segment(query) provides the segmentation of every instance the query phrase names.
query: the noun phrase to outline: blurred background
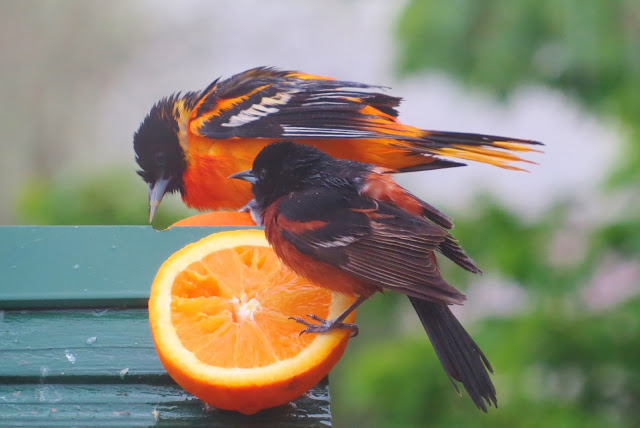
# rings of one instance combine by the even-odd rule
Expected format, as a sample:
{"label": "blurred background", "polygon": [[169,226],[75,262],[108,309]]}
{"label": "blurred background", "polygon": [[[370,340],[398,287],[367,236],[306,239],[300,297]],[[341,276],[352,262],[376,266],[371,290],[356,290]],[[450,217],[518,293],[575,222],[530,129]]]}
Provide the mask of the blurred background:
{"label": "blurred background", "polygon": [[[375,297],[357,312],[362,330],[330,377],[335,426],[533,427],[640,427],[640,52],[640,2],[633,0],[510,0],[411,0],[235,1],[43,1],[0,2],[1,113],[0,118],[0,224],[144,224],[147,219],[147,187],[136,175],[131,136],[154,102],[171,92],[202,89],[218,76],[226,77],[254,66],[269,65],[392,87],[389,93],[404,97],[400,119],[421,128],[494,134],[539,140],[546,144],[545,154],[527,157],[541,164],[529,166],[530,173],[508,171],[484,165],[405,175],[398,181],[456,219],[455,234],[486,274],[475,278],[445,263],[445,277],[468,294],[468,305],[455,310],[494,365],[500,408],[482,415],[468,398],[456,396],[406,298],[391,294]],[[177,196],[165,198],[153,225],[161,227],[189,214]]]}

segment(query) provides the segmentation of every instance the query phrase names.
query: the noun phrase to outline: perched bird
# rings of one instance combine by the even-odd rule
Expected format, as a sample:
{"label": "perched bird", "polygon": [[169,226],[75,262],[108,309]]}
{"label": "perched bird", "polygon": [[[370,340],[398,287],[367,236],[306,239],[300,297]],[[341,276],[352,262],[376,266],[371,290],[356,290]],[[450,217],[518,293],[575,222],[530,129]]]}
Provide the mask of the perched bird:
{"label": "perched bird", "polygon": [[151,220],[165,192],[180,192],[185,205],[202,210],[236,209],[247,203],[251,196],[250,187],[246,183],[227,179],[233,172],[248,168],[262,147],[275,141],[286,139],[317,147],[337,158],[356,160],[403,171],[418,171],[464,165],[441,157],[448,157],[487,163],[505,168],[520,169],[510,164],[524,160],[512,152],[536,151],[537,142],[504,137],[452,132],[428,131],[400,123],[397,119],[397,107],[402,99],[381,93],[382,87],[259,66],[222,81],[216,80],[201,92],[178,93],[162,99],[153,106],[134,136],[134,147],[140,175],[149,186],[149,207]]}
{"label": "perched bird", "polygon": [[266,147],[258,154],[251,169],[234,174],[230,177],[250,182],[255,199],[255,207],[262,218],[267,239],[281,260],[298,274],[316,284],[340,293],[354,294],[358,298],[342,315],[328,321],[310,314],[315,323],[298,318],[295,319],[306,326],[303,332],[325,333],[335,328],[349,328],[357,335],[357,326],[343,322],[347,315],[375,292],[393,290],[408,296],[421,321],[446,372],[458,392],[455,380],[461,382],[478,408],[486,412],[488,403],[497,406],[496,391],[486,370],[492,371],[489,361],[450,310],[449,305],[463,303],[466,297],[442,278],[436,257],[437,251],[471,273],[481,272],[448,231],[453,225],[451,219],[429,204],[419,199],[393,181],[389,169],[355,161],[336,159],[314,147],[287,142],[277,142]]}

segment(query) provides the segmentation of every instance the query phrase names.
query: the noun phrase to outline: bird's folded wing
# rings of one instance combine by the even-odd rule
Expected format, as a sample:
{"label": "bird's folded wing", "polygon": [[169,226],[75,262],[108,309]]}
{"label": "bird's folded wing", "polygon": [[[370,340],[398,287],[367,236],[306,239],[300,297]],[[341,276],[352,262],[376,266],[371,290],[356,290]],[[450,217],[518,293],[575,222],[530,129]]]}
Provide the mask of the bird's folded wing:
{"label": "bird's folded wing", "polygon": [[335,189],[322,189],[317,191],[296,193],[279,201],[279,216],[277,221],[283,237],[303,253],[319,261],[332,266],[363,280],[383,288],[397,291],[407,295],[444,303],[462,303],[464,296],[441,277],[434,253],[439,244],[445,240],[448,233],[432,223],[401,210],[389,204],[354,195],[347,197]]}

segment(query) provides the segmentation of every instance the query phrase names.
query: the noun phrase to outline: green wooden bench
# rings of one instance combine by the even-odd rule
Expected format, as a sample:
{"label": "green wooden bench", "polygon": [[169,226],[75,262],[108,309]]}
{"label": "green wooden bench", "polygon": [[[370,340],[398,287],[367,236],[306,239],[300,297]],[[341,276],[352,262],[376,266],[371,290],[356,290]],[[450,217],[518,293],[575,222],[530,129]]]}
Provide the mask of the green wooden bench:
{"label": "green wooden bench", "polygon": [[151,282],[160,264],[172,253],[188,243],[225,228],[183,227],[160,232],[149,227],[125,226],[42,227],[20,226],[0,226],[0,426],[148,426],[152,425],[225,427],[234,426],[332,426],[327,378],[294,402],[250,416],[210,408],[175,384],[165,371],[157,358],[149,330],[146,305]]}

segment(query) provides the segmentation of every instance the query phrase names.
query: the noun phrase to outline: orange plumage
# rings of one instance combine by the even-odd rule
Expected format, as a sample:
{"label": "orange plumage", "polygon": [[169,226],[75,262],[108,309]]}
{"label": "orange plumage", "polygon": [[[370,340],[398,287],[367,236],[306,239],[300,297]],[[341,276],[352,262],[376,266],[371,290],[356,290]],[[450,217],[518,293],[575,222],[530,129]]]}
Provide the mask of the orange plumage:
{"label": "orange plumage", "polygon": [[162,99],[151,110],[134,136],[136,159],[141,168],[139,173],[149,185],[150,211],[152,217],[165,192],[179,191],[186,205],[202,210],[238,209],[251,198],[250,188],[246,183],[226,179],[231,173],[248,168],[260,149],[273,142],[286,139],[316,147],[338,158],[355,160],[401,171],[418,171],[464,165],[445,158],[453,158],[483,162],[503,168],[518,169],[513,163],[525,161],[512,152],[533,152],[540,142],[487,135],[422,130],[399,122],[396,108],[402,100],[381,92],[381,87],[295,72],[260,67],[243,72],[223,81],[216,80],[203,91],[178,94]]}

